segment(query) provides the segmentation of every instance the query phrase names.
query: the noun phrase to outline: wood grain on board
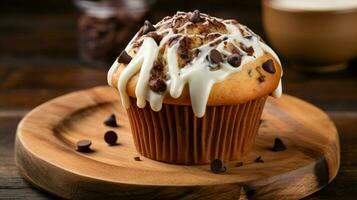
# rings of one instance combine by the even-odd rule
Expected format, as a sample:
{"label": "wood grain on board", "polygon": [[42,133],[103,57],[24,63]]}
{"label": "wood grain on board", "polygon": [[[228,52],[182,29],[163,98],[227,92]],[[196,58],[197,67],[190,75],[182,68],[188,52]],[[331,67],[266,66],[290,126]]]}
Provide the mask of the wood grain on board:
{"label": "wood grain on board", "polygon": [[[236,162],[226,163],[228,169],[226,173],[216,174],[212,173],[208,165],[190,166],[168,164],[151,160],[141,156],[141,161],[135,161],[134,157],[139,156],[134,147],[127,118],[124,110],[119,105],[118,94],[108,87],[98,87],[93,89],[76,92],[53,100],[37,108],[28,114],[19,125],[16,139],[15,152],[20,173],[29,181],[38,187],[62,197],[69,198],[121,198],[125,199],[145,197],[153,198],[172,198],[187,199],[192,198],[217,199],[235,199],[239,197],[251,199],[294,199],[304,197],[324,187],[336,176],[339,166],[339,143],[337,131],[334,125],[325,113],[308,103],[287,95],[278,100],[270,98],[264,110],[263,117],[264,121],[260,129],[253,152],[242,159],[243,166],[235,167]],[[93,152],[89,153],[80,153],[75,150],[75,143],[81,139],[91,139]],[[115,130],[119,136],[119,144],[115,146],[108,146],[104,141],[103,137],[106,130]],[[117,128],[108,128],[103,124],[103,120],[114,111],[121,127]],[[288,147],[287,151],[276,152],[270,151],[275,137],[280,137]],[[253,162],[259,156],[263,157],[264,163]]]}

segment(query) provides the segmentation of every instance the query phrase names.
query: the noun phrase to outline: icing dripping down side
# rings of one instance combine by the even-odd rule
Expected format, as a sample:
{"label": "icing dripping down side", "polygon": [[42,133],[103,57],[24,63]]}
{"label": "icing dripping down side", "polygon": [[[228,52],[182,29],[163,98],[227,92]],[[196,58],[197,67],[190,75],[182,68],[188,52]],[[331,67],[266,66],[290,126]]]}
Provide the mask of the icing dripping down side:
{"label": "icing dripping down side", "polygon": [[[127,66],[123,70],[119,76],[117,88],[119,89],[121,100],[125,108],[130,107],[129,97],[127,93],[127,82],[136,74],[138,74],[138,79],[135,90],[135,94],[137,101],[137,106],[143,109],[148,101],[152,110],[157,111],[161,109],[164,97],[167,93],[174,98],[180,97],[185,86],[188,86],[193,111],[196,117],[203,117],[205,113],[207,103],[211,89],[214,84],[222,81],[232,73],[238,73],[242,70],[242,66],[254,60],[265,53],[271,54],[280,65],[279,58],[273,50],[264,43],[260,41],[260,38],[243,25],[239,24],[233,24],[228,20],[223,20],[211,17],[215,20],[220,20],[224,25],[228,33],[219,33],[220,36],[211,41],[193,49],[199,52],[193,60],[185,64],[185,66],[180,68],[178,61],[179,42],[171,45],[166,44],[173,38],[182,38],[188,35],[186,28],[193,23],[189,21],[179,27],[179,31],[174,31],[171,27],[158,33],[161,34],[166,33],[158,45],[152,37],[144,37],[141,46],[139,50]],[[149,83],[150,73],[157,58],[160,50],[165,45],[167,45],[166,54],[167,74],[168,78],[166,82],[167,87],[166,92],[161,94],[153,92],[149,87]],[[216,49],[225,56],[233,54],[226,50],[225,45],[228,41],[233,43],[237,41],[254,49],[254,53],[250,54],[242,50],[239,46],[234,46],[242,56],[240,66],[236,67],[231,66],[226,60],[218,64],[213,64],[206,58],[212,49]],[[119,63],[115,62],[112,66],[108,73],[108,83],[111,84],[113,75],[118,68]],[[282,90],[281,79],[278,86],[272,94],[272,96],[277,97],[281,96]],[[250,39],[245,38],[240,29],[249,30],[252,34]],[[138,33],[128,45],[125,50],[130,51],[133,41],[138,35]],[[156,26],[166,24],[162,20]],[[178,14],[183,14],[179,11]],[[185,34],[180,33],[184,31]]]}

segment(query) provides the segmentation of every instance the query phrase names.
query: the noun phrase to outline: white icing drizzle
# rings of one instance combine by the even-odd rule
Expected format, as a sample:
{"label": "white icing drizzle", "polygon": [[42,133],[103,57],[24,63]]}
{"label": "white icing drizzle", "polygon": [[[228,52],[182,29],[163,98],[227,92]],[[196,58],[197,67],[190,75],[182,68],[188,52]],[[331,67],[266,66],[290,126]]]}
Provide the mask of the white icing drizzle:
{"label": "white icing drizzle", "polygon": [[[174,98],[180,97],[185,86],[187,84],[189,88],[190,98],[193,111],[196,117],[202,117],[204,116],[207,103],[212,86],[216,83],[222,81],[232,73],[236,73],[242,70],[242,66],[253,61],[266,52],[270,54],[280,63],[279,59],[275,52],[268,46],[259,40],[259,37],[250,31],[252,37],[249,39],[244,38],[239,28],[247,29],[244,25],[238,24],[232,24],[227,20],[223,20],[211,17],[210,19],[215,19],[224,24],[228,32],[227,34],[220,33],[219,37],[210,42],[198,47],[199,53],[194,59],[183,67],[179,69],[177,52],[179,47],[179,41],[175,44],[167,46],[166,51],[166,57],[169,79],[166,81],[167,87],[166,93],[168,93]],[[166,33],[158,46],[155,40],[149,37],[143,37],[143,43],[136,55],[120,74],[117,87],[120,93],[122,102],[125,108],[130,107],[129,97],[127,93],[127,83],[131,77],[138,73],[139,74],[135,90],[135,94],[137,101],[137,106],[141,108],[145,107],[147,101],[155,112],[161,110],[163,99],[165,94],[158,94],[149,89],[149,84],[150,72],[161,48],[173,37],[179,37],[184,35],[179,31],[184,31],[185,36],[189,36],[186,31],[186,27],[193,23],[187,22],[178,29],[178,33],[176,33],[170,28],[163,30],[157,34]],[[226,61],[219,63],[219,68],[208,61],[206,57],[212,49],[216,49],[226,56],[232,54],[224,48],[224,40],[233,44],[237,41],[242,43],[248,47],[250,46],[255,50],[251,57],[237,46],[235,47],[243,53],[241,66],[237,67],[233,67]],[[115,61],[108,73],[108,83],[111,84],[113,75],[118,68],[119,64]],[[275,97],[280,97],[282,92],[280,79],[278,86],[272,94]],[[124,50],[129,52],[136,35]],[[161,26],[172,21],[160,21],[155,27]],[[209,45],[214,43],[220,39],[219,45]],[[182,15],[187,13],[178,12],[177,15]],[[209,17],[201,13],[201,17]],[[198,35],[193,36],[198,37]]]}

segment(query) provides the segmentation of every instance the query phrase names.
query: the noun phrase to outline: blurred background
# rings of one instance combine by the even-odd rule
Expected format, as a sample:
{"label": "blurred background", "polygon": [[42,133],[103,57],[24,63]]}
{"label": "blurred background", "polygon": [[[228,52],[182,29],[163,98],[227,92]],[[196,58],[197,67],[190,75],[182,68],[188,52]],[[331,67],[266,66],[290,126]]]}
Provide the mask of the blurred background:
{"label": "blurred background", "polygon": [[[145,18],[155,23],[168,15],[172,15],[178,11],[191,11],[198,9],[205,13],[222,18],[235,18],[261,36],[276,49],[283,62],[284,67],[283,88],[284,93],[296,96],[312,103],[325,110],[335,122],[340,133],[342,164],[339,174],[335,182],[307,199],[336,199],[336,195],[342,199],[352,199],[357,196],[356,148],[357,136],[357,72],[356,51],[357,27],[356,8],[345,12],[325,12],[318,14],[301,11],[291,14],[264,7],[261,0],[121,0],[108,2],[75,0],[0,0],[0,198],[10,198],[48,199],[46,195],[35,190],[20,177],[14,164],[13,151],[14,137],[17,123],[28,111],[36,106],[60,95],[70,92],[99,85],[105,85],[107,71],[123,47],[142,25]],[[353,14],[342,17],[338,14]],[[319,24],[311,19],[319,19]]]}
{"label": "blurred background", "polygon": [[[17,0],[2,0],[0,6],[0,109],[29,109],[51,98],[67,92],[93,86],[106,84],[106,72],[122,48],[141,26],[145,18],[155,23],[168,15],[172,15],[177,11],[190,11],[197,9],[215,16],[226,18],[235,18],[261,36],[270,44],[263,27],[262,10],[262,2],[258,0],[197,0],[193,1],[171,0],[116,0],[108,1],[58,0],[39,0],[35,1]],[[353,59],[348,60],[349,68],[332,73],[312,73],[299,70],[289,66],[283,52],[277,51],[282,59],[285,67],[284,80],[284,91],[302,98],[329,110],[342,109],[357,110],[356,97],[357,90],[356,69]],[[278,31],[286,33],[289,27],[279,27]]]}

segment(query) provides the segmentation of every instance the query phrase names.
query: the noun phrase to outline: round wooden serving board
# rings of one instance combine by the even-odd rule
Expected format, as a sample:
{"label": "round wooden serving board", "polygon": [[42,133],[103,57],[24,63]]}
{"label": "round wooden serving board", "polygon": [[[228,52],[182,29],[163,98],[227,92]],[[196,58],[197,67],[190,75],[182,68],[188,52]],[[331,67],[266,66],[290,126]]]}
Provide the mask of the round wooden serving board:
{"label": "round wooden serving board", "polygon": [[[38,107],[28,114],[21,122],[18,127],[16,139],[16,160],[19,170],[23,177],[37,187],[59,196],[70,199],[230,199],[296,199],[304,197],[320,189],[332,181],[338,171],[340,159],[340,151],[338,134],[334,125],[325,113],[312,105],[296,98],[286,95],[279,99],[269,98],[262,117],[263,121],[252,153],[242,159],[243,166],[236,167],[237,162],[226,163],[227,169],[226,173],[215,174],[210,171],[209,165],[191,166],[175,165],[154,161],[139,155],[135,150],[126,113],[120,105],[117,92],[108,87],[99,87],[73,93],[55,99]],[[76,151],[75,144],[79,139],[91,139],[93,152],[88,153],[81,153]],[[103,139],[104,133],[109,130],[117,131],[119,138],[119,144],[115,146],[108,146]],[[285,151],[273,152],[271,148],[275,137],[280,137],[288,147]],[[102,123],[112,112],[116,113],[119,128],[111,128],[106,126]],[[253,162],[259,155],[265,162]],[[140,156],[142,161],[134,161],[135,156]]]}

